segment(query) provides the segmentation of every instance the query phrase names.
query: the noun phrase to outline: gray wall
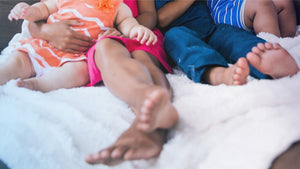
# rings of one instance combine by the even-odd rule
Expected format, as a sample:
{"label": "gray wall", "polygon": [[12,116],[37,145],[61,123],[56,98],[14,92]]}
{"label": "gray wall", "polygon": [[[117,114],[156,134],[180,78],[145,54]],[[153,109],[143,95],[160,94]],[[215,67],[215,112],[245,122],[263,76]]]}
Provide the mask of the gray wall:
{"label": "gray wall", "polygon": [[295,1],[295,6],[297,14],[297,22],[299,26],[300,24],[300,0],[295,0],[294,3]]}
{"label": "gray wall", "polygon": [[[22,0],[0,0],[0,51],[7,46],[9,41],[13,36],[16,33],[20,32],[21,26],[22,21],[14,21],[10,22],[7,17],[10,11],[14,6],[16,4],[19,2],[24,1]],[[39,0],[23,0],[26,2],[30,4],[32,4],[38,1]]]}

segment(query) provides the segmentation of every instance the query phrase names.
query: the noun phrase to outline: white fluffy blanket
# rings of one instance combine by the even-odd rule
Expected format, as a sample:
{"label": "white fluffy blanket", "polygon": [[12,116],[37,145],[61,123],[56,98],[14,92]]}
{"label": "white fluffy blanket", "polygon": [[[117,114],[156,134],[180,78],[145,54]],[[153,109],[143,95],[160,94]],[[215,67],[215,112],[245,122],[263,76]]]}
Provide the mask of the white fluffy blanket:
{"label": "white fluffy blanket", "polygon": [[[224,85],[214,86],[194,83],[180,72],[167,75],[174,90],[174,104],[180,115],[179,123],[170,133],[169,140],[164,146],[160,156],[154,159],[125,162],[118,166],[110,167],[102,165],[89,165],[84,162],[84,156],[88,153],[95,152],[113,143],[120,134],[129,127],[134,118],[133,114],[126,104],[116,98],[104,87],[85,87],[70,89],[63,89],[47,93],[38,92],[16,87],[12,81],[0,87],[0,158],[12,169],[65,169],[69,168],[76,169],[111,168],[134,169],[141,168],[166,169],[267,169],[275,157],[289,147],[291,143],[300,139],[300,73],[292,77],[288,77],[277,80],[257,80],[250,78],[248,84],[241,86],[228,86]],[[271,41],[278,41],[292,53],[297,61],[300,57],[300,36],[293,39],[279,39],[267,34],[260,35]]]}

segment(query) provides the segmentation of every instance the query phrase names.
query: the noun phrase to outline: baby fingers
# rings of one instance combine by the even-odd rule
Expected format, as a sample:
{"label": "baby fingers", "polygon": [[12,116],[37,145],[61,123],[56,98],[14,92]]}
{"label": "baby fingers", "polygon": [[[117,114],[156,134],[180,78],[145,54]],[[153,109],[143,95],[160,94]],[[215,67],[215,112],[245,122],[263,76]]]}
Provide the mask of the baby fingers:
{"label": "baby fingers", "polygon": [[[145,30],[144,32],[143,28],[139,28],[137,31],[137,33],[136,37],[137,35],[136,39],[137,41],[141,41],[145,35]],[[143,44],[143,43],[142,42],[142,44]]]}
{"label": "baby fingers", "polygon": [[11,11],[8,17],[11,22],[13,19],[17,20],[22,19],[22,15],[24,15],[19,11],[14,10],[12,11]]}
{"label": "baby fingers", "polygon": [[157,43],[157,36],[155,34],[151,33],[150,37],[149,37],[147,42],[146,45],[148,45],[152,44],[153,45]]}
{"label": "baby fingers", "polygon": [[149,40],[150,33],[146,31],[143,33],[143,37],[141,37],[140,43],[143,44],[147,41]]}
{"label": "baby fingers", "polygon": [[30,14],[31,16],[31,12],[30,7],[28,4],[24,3],[20,3],[18,4],[11,10],[9,16],[8,14],[8,18],[11,22],[13,19],[17,20],[22,19],[26,19]]}

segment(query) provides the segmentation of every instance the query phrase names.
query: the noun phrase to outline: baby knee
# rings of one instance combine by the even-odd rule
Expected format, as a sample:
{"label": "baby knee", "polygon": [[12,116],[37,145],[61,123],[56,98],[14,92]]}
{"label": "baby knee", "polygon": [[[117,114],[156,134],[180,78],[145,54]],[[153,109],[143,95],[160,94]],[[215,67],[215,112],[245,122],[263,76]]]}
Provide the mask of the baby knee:
{"label": "baby knee", "polygon": [[74,71],[75,69],[77,73],[75,74],[79,75],[77,77],[79,81],[85,82],[87,83],[89,79],[88,70],[86,61],[78,61],[80,62],[75,62],[77,63],[73,64]]}
{"label": "baby knee", "polygon": [[68,69],[72,70],[72,72],[76,73],[74,74],[83,75],[88,74],[87,62],[85,61],[74,61],[76,62],[72,62],[66,63],[65,67],[66,65]]}

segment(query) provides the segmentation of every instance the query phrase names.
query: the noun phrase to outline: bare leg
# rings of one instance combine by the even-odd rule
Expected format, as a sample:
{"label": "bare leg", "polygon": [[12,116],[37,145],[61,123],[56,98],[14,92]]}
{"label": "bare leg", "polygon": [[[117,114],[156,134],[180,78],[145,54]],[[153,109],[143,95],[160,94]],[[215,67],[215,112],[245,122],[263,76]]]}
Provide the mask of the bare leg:
{"label": "bare leg", "polygon": [[[137,126],[140,130],[147,131],[151,131],[160,126],[160,128],[168,128],[173,126],[175,121],[177,121],[178,117],[177,112],[171,103],[172,91],[169,83],[163,72],[159,69],[159,61],[153,56],[143,51],[138,50],[132,53],[134,59],[138,60],[141,63],[146,66],[149,71],[154,84],[160,87],[155,90],[149,94],[142,105],[141,110],[136,112],[138,120]],[[172,115],[170,117],[169,114],[171,111]],[[160,122],[160,120],[164,120],[164,122]],[[167,90],[161,90],[165,88]],[[164,97],[169,96],[171,97]]]}
{"label": "bare leg", "polygon": [[283,37],[293,37],[295,36],[297,23],[296,18],[296,14],[293,2],[293,0],[273,0],[273,2],[277,10],[279,22],[279,25],[282,38]]}
{"label": "bare leg", "polygon": [[[148,130],[154,130],[157,128],[169,128],[175,125],[177,121],[177,112],[171,103],[171,95],[166,88],[161,86],[155,85],[151,74],[146,66],[137,60],[132,58],[130,54],[125,47],[118,42],[114,40],[108,39],[102,39],[98,44],[95,55],[95,59],[97,67],[101,70],[101,72],[104,83],[112,93],[125,102],[134,109],[137,116],[145,109],[145,103],[151,101],[150,105],[154,105],[159,109],[151,110],[153,114],[160,114],[160,119],[155,119],[155,125]],[[165,102],[165,105],[160,105],[162,104],[153,101],[153,95],[157,94],[158,92],[160,96],[155,98],[160,99],[161,102]],[[115,50],[110,50],[113,48]]]}
{"label": "bare leg", "polygon": [[274,160],[270,169],[299,169],[300,167],[300,142],[293,144],[288,150],[283,153],[278,157]]}
{"label": "bare leg", "polygon": [[245,17],[244,15],[246,27],[253,28],[256,34],[260,33],[261,32],[266,32],[271,33],[279,37],[281,36],[280,31],[277,12],[276,8],[272,1],[273,0],[248,0],[246,1],[245,10]]}
{"label": "bare leg", "polygon": [[247,53],[247,59],[251,65],[257,69],[261,72],[269,75],[276,79],[281,78],[287,76],[291,76],[298,72],[300,70],[299,69],[295,61],[287,51],[278,44],[265,43],[265,44],[260,43],[256,46],[258,47],[253,47],[252,52]]}
{"label": "bare leg", "polygon": [[137,60],[141,63],[145,65],[149,71],[152,79],[153,79],[154,84],[161,86],[164,88],[165,88],[170,91],[170,94],[172,94],[172,91],[169,83],[165,75],[160,68],[160,64],[157,58],[150,54],[144,51],[138,50],[132,53],[133,58]]}
{"label": "bare leg", "polygon": [[163,144],[165,143],[166,137],[166,131],[162,130],[158,130],[150,133],[145,133],[141,131],[136,129],[135,124],[136,126],[136,119],[129,129],[124,132],[112,145],[107,148],[102,150],[97,153],[90,155],[86,156],[86,162],[91,164],[95,164],[100,163],[108,165],[114,165],[119,163],[125,160],[130,160],[147,159],[152,158],[158,156],[162,149]]}
{"label": "bare leg", "polygon": [[23,52],[15,51],[5,62],[3,65],[0,65],[0,85],[2,85],[9,81],[10,80],[19,78],[23,79],[27,78],[32,77],[35,75],[35,71],[34,71],[32,63],[27,54]]}
{"label": "bare leg", "polygon": [[46,92],[62,88],[70,88],[83,86],[88,83],[89,80],[88,75],[87,65],[85,61],[80,61],[76,62],[69,62],[65,63],[62,67],[55,69],[52,71],[40,77],[34,77],[29,79],[21,80],[17,81],[17,86],[39,91]]}
{"label": "bare leg", "polygon": [[[100,151],[96,154],[87,156],[86,161],[93,164],[96,163],[112,164],[116,161],[123,160],[146,159],[157,156],[161,150],[163,144],[160,140],[164,140],[157,128],[169,128],[175,125],[178,119],[178,115],[177,112],[171,103],[171,93],[169,92],[168,83],[163,79],[159,79],[160,77],[148,69],[154,65],[145,65],[141,58],[137,59],[133,59],[127,49],[118,42],[110,39],[104,39],[97,43],[95,56],[96,66],[100,69],[104,83],[112,93],[128,104],[138,116],[128,130],[123,133],[113,145]],[[147,144],[150,142],[154,142],[154,144]],[[159,98],[159,103],[155,100]],[[137,127],[140,126],[144,126],[145,123],[146,127]],[[148,117],[144,118],[145,113]],[[164,102],[166,104],[161,104],[160,102]],[[151,77],[155,75],[155,79]]]}
{"label": "bare leg", "polygon": [[222,84],[231,85],[242,85],[247,83],[247,75],[248,77],[250,71],[249,66],[245,58],[240,58],[233,66],[228,68],[222,67],[214,67],[207,70],[205,74],[205,78],[208,83],[212,85],[218,85]]}

